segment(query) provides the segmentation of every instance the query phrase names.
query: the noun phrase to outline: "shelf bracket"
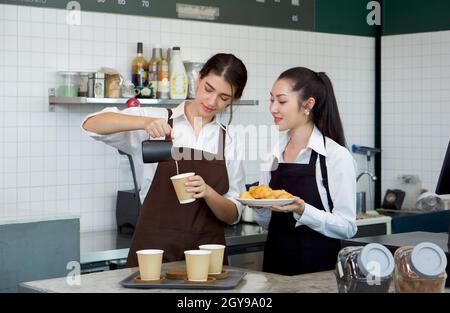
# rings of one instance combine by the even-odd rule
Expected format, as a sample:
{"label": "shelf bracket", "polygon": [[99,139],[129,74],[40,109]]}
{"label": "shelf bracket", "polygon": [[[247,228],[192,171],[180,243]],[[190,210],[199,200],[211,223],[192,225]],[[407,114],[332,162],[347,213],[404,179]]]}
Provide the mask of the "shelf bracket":
{"label": "shelf bracket", "polygon": [[54,99],[56,95],[56,90],[55,88],[51,88],[48,90],[49,100],[49,112],[55,112],[56,110],[56,103],[51,99]]}

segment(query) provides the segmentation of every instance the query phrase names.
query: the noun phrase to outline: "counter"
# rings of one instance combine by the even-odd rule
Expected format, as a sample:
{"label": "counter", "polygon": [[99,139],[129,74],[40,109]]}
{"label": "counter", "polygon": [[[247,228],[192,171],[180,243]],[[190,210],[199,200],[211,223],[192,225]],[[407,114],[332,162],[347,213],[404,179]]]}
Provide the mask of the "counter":
{"label": "counter", "polygon": [[31,223],[54,221],[74,219],[79,219],[80,217],[79,215],[71,214],[60,214],[53,212],[42,212],[39,211],[35,212],[34,211],[32,216],[24,216],[12,217],[0,218],[0,225],[22,224]]}
{"label": "counter", "polygon": [[[138,270],[138,268],[126,269],[82,275],[79,286],[69,286],[65,277],[61,278],[40,281],[26,282],[19,285],[20,292],[48,293],[181,293],[201,293],[206,292],[213,293],[338,293],[335,277],[333,271],[320,272],[295,276],[285,276],[249,270],[245,270],[247,274],[235,289],[227,290],[205,290],[197,289],[193,290],[185,289],[136,289],[124,288],[118,283]],[[184,265],[184,262],[163,263],[163,270]],[[242,271],[242,269],[228,266],[224,266],[225,269]],[[446,288],[444,293],[450,293],[450,288]],[[392,282],[390,291],[393,292],[394,285]]]}
{"label": "counter", "polygon": [[80,260],[80,226],[79,217],[66,216],[47,216],[23,217],[0,220],[0,293],[5,292],[17,292],[18,283],[26,281],[60,277],[66,275],[66,269],[69,262]]}
{"label": "counter", "polygon": [[447,244],[448,238],[448,233],[414,232],[408,233],[403,233],[380,236],[376,236],[357,238],[345,240],[342,241],[343,246],[353,245],[357,245],[371,243],[378,243],[384,245],[389,248],[396,248],[402,246],[412,245],[413,246],[418,244],[422,242],[432,242],[434,243],[443,249],[445,254],[450,255],[449,248]]}
{"label": "counter", "polygon": [[392,218],[388,216],[380,215],[363,215],[356,220],[356,224],[358,227],[362,226],[378,224],[386,224],[386,234],[391,234],[391,222]]}
{"label": "counter", "polygon": [[[185,289],[181,290],[173,289],[131,289],[122,287],[119,282],[138,270],[137,268],[130,269],[126,269],[81,275],[81,282],[80,286],[69,286],[66,281],[66,277],[55,279],[21,283],[20,290],[24,292],[61,293],[159,293],[164,292],[177,293],[181,292],[186,293],[212,292],[225,293],[294,293],[298,292],[307,293],[333,293],[337,292],[337,288],[335,278],[332,271],[301,275],[292,277],[272,274],[261,272],[246,270],[247,274],[241,282],[235,289],[229,290],[189,290]],[[183,262],[163,263],[163,270],[168,268],[179,267],[185,263]],[[234,267],[227,267],[227,269],[242,270]]]}
{"label": "counter", "polygon": [[409,210],[405,209],[399,210],[394,210],[378,209],[377,211],[382,214],[392,217],[392,233],[403,233],[421,231],[436,233],[444,232],[448,232],[450,223],[450,210],[438,211]]}

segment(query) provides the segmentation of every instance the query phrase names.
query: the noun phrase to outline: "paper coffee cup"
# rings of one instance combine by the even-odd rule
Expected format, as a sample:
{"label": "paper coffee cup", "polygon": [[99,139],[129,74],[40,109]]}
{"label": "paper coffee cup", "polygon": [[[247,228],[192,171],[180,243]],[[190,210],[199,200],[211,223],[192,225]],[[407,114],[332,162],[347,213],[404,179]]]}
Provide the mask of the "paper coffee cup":
{"label": "paper coffee cup", "polygon": [[140,275],[141,280],[149,280],[147,281],[155,280],[159,280],[161,277],[161,271],[163,254],[164,250],[150,249],[148,250],[140,250],[136,252],[137,254],[139,267]]}
{"label": "paper coffee cup", "polygon": [[211,252],[206,250],[189,250],[184,252],[186,261],[187,276],[189,281],[198,282],[206,282],[208,278],[209,265]]}
{"label": "paper coffee cup", "polygon": [[214,244],[205,244],[207,245],[203,245],[199,246],[199,249],[209,251],[211,252],[209,270],[208,274],[221,274],[222,272],[225,246],[224,245]]}
{"label": "paper coffee cup", "polygon": [[193,176],[196,174],[194,173],[183,173],[185,174],[181,174],[171,177],[172,182],[178,198],[180,204],[185,204],[190,203],[195,201],[196,199],[193,197],[195,193],[191,192],[187,192],[186,189],[185,183],[188,182],[188,178]]}

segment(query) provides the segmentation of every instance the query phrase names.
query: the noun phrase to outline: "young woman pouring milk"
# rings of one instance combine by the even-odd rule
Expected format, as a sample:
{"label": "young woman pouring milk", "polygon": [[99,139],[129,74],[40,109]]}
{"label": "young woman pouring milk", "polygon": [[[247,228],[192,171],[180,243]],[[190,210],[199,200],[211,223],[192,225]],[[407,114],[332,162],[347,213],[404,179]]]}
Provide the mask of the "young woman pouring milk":
{"label": "young woman pouring milk", "polygon": [[[247,73],[245,65],[232,54],[216,54],[206,62],[199,75],[198,89],[194,100],[185,101],[173,110],[147,107],[139,108],[130,108],[120,111],[116,108],[108,108],[87,117],[81,126],[91,137],[132,155],[137,168],[137,172],[142,174],[139,180],[141,188],[140,199],[143,204],[134,234],[127,265],[133,267],[138,265],[136,251],[146,249],[164,249],[164,262],[183,260],[185,250],[197,249],[199,245],[211,243],[225,244],[224,225],[238,222],[243,208],[235,199],[245,188],[242,162],[232,156],[239,155],[236,135],[229,131],[216,119],[216,115],[224,111],[235,100],[240,98],[247,81]],[[141,142],[150,138],[173,138],[174,146],[200,153],[200,159],[178,161],[179,173],[195,172],[195,176],[190,177],[186,187],[188,192],[194,192],[197,200],[188,204],[180,204],[170,178],[178,173],[174,162],[161,162],[157,164],[143,164],[141,144]],[[215,154],[215,158],[205,158],[204,153]]]}

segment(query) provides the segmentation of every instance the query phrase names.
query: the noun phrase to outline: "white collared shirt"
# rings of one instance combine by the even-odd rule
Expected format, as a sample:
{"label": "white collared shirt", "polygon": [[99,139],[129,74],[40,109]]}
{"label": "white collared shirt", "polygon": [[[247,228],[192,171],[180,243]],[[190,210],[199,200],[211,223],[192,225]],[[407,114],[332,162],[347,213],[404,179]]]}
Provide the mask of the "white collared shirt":
{"label": "white collared shirt", "polygon": [[[144,130],[120,132],[108,135],[102,135],[86,131],[82,126],[87,119],[101,113],[110,112],[167,119],[168,115],[167,109],[163,108],[146,107],[128,108],[121,111],[115,107],[108,107],[103,110],[89,115],[84,119],[81,126],[84,132],[94,139],[105,143],[132,156],[136,170],[137,182],[140,188],[140,197],[141,203],[143,203],[155,175],[158,163],[144,164],[142,158],[142,142],[149,139],[149,135]],[[187,119],[184,112],[185,102],[184,102],[172,110],[173,127],[174,137],[174,146],[179,147],[184,147],[206,151],[210,153],[217,153],[221,126],[215,119],[211,122],[203,126],[197,140],[193,128]],[[235,203],[238,213],[238,218],[234,223],[239,221],[242,213],[243,207],[234,197],[238,197],[241,192],[245,191],[245,176],[242,161],[238,160],[234,155],[240,155],[238,149],[242,149],[241,145],[237,145],[237,134],[231,130],[227,129],[225,144],[225,156],[229,182],[229,191],[223,196]],[[163,139],[164,137],[151,139]]]}
{"label": "white collared shirt", "polygon": [[[322,203],[326,211],[321,210],[307,203],[306,202],[304,212],[301,216],[296,213],[293,214],[293,218],[297,221],[295,226],[305,225],[318,232],[331,238],[344,239],[353,237],[357,232],[356,219],[356,162],[348,150],[338,144],[330,138],[326,137],[326,148],[325,148],[322,134],[318,128],[315,126],[306,149],[301,150],[294,163],[303,164],[308,164],[310,160],[312,150],[326,157],[326,162],[330,194],[334,206],[332,214],[330,212],[326,190],[322,183],[322,178],[319,158],[317,158],[316,167],[316,181]],[[283,154],[289,140],[289,136],[287,132],[282,132],[278,143],[273,150],[273,156],[265,168],[269,168],[275,158],[279,159],[279,163],[284,163]],[[254,215],[257,221],[263,228],[267,229],[271,218],[271,211],[268,207],[264,209],[253,209]],[[271,177],[270,171],[263,171],[260,177],[259,184],[269,184]]]}

